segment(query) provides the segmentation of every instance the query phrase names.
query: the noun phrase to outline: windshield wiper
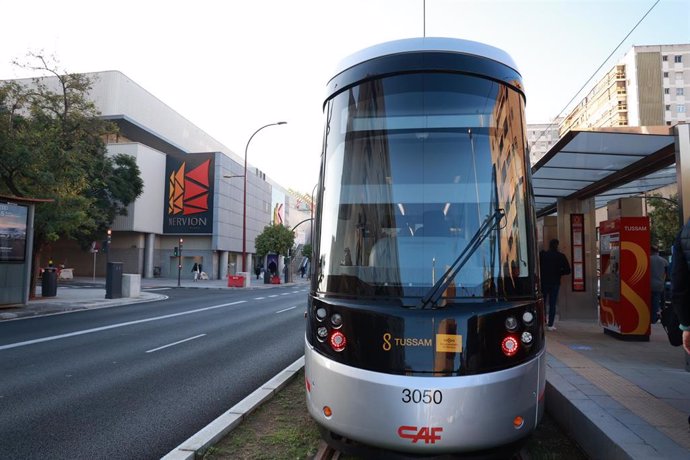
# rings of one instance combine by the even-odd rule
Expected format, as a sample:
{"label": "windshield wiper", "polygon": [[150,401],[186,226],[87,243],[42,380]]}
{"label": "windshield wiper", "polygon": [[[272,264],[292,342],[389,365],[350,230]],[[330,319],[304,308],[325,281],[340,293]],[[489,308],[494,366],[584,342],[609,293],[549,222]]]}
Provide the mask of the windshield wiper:
{"label": "windshield wiper", "polygon": [[416,307],[418,308],[425,309],[435,305],[440,298],[459,272],[474,253],[499,224],[501,220],[505,217],[505,213],[503,209],[496,209],[493,214],[489,215],[482,223],[469,242],[453,263],[439,279],[420,300]]}

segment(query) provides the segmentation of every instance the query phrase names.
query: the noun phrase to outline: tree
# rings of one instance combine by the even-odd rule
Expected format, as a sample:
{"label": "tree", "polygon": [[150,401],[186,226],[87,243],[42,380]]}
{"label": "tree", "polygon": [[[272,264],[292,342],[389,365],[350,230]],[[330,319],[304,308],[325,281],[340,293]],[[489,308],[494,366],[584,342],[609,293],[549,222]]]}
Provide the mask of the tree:
{"label": "tree", "polygon": [[680,229],[678,195],[673,195],[669,198],[664,198],[659,193],[647,195],[647,201],[651,208],[647,213],[650,219],[651,237],[652,244],[658,244],[660,251],[669,251],[672,245],[674,239]]}
{"label": "tree", "polygon": [[58,71],[55,62],[39,54],[29,53],[29,60],[35,64],[15,64],[51,77],[33,79],[30,84],[7,82],[0,86],[0,193],[29,198],[51,198],[54,202],[37,206],[34,223],[34,247],[31,292],[33,296],[42,251],[45,245],[61,237],[78,240],[82,247],[87,247],[91,241],[102,239],[116,216],[126,214],[126,207],[143,192],[143,182],[134,158],[123,155],[108,156],[104,138],[118,129],[115,125],[101,118],[93,103],[88,96],[92,83],[88,76],[81,74],[69,74]]}
{"label": "tree", "polygon": [[281,224],[274,225],[265,226],[261,234],[258,235],[255,241],[256,252],[259,257],[263,257],[269,253],[288,255],[288,251],[293,247],[295,236],[293,231]]}
{"label": "tree", "polygon": [[309,243],[307,243],[303,245],[302,250],[302,255],[308,259],[311,260],[312,254],[312,245]]}

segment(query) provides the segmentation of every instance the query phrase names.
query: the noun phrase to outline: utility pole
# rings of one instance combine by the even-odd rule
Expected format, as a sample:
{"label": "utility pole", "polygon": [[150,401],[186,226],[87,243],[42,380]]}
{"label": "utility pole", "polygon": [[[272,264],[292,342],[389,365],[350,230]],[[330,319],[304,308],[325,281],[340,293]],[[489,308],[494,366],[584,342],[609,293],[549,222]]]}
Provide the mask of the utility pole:
{"label": "utility pole", "polygon": [[181,261],[182,257],[183,242],[183,238],[179,238],[178,262],[178,278],[177,287],[181,287],[181,273],[182,265]]}

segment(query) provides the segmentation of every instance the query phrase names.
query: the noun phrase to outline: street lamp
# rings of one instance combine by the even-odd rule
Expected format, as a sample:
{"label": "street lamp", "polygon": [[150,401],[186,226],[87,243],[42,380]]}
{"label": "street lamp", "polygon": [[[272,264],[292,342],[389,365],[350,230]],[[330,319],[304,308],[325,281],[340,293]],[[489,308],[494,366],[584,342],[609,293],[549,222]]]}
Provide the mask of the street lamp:
{"label": "street lamp", "polygon": [[249,139],[245,147],[244,164],[244,173],[243,175],[244,179],[243,204],[242,247],[242,271],[246,273],[246,218],[247,174],[247,153],[249,145],[253,137],[261,130],[270,126],[281,125],[288,124],[284,121],[279,121],[281,122],[272,123],[265,125],[256,130]]}

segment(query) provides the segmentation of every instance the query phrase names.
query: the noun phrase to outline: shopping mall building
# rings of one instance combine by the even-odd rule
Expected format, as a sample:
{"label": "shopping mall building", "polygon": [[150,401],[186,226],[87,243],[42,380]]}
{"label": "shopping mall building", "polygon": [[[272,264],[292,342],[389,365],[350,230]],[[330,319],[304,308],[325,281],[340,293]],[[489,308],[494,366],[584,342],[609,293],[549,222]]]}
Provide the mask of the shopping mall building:
{"label": "shopping mall building", "polygon": [[[108,154],[126,154],[135,157],[144,183],[144,193],[128,208],[128,215],[117,217],[112,228],[112,240],[108,256],[97,250],[103,242],[95,242],[94,250],[84,250],[74,241],[60,240],[43,252],[42,267],[51,257],[55,264],[74,269],[74,276],[105,276],[106,260],[123,262],[123,273],[140,274],[144,277],[178,277],[178,261],[181,261],[181,277],[190,277],[193,264],[200,262],[211,280],[242,271],[243,232],[243,188],[244,160],[123,74],[117,71],[88,74],[94,83],[90,96],[103,117],[117,124],[119,132],[107,139]],[[247,271],[252,272],[256,264],[263,263],[255,255],[255,238],[270,223],[282,223],[291,228],[310,217],[309,200],[281,187],[256,168],[248,164],[246,199],[246,237]],[[295,229],[295,244],[298,248],[308,240],[311,226],[307,223]],[[181,258],[175,257],[175,250],[183,239]],[[279,262],[279,270],[284,266],[282,256]]]}

